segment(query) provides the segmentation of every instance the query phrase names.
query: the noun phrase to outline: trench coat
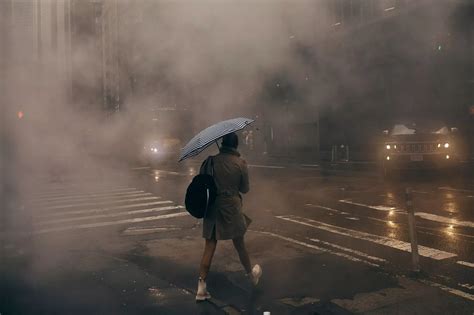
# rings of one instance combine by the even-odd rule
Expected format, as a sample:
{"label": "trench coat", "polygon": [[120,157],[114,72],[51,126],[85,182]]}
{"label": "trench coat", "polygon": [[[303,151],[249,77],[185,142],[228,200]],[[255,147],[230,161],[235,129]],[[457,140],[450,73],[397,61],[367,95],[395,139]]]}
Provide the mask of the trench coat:
{"label": "trench coat", "polygon": [[201,174],[209,173],[209,165],[211,157],[213,162],[213,174],[217,189],[217,194],[215,202],[208,211],[206,216],[203,221],[203,237],[207,239],[227,240],[236,238],[244,235],[251,220],[242,211],[242,197],[241,193],[247,193],[249,190],[249,180],[247,163],[240,157],[240,153],[235,149],[227,147],[221,147],[218,155],[210,157],[203,162],[200,171]]}

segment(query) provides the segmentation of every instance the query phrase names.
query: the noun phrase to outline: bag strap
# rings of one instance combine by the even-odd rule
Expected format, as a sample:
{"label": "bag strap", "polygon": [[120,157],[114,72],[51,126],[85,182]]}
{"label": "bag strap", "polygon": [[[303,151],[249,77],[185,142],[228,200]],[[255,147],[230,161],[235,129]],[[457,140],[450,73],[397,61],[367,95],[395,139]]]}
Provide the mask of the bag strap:
{"label": "bag strap", "polygon": [[[206,167],[206,173],[212,176],[213,178],[214,174],[214,161],[212,156],[211,155],[208,159]],[[207,215],[208,210],[209,206],[210,198],[210,190],[208,187],[206,190],[206,203],[205,212],[203,217],[204,219]]]}
{"label": "bag strap", "polygon": [[203,162],[203,164],[201,168],[202,174],[205,174],[213,176],[214,174],[214,163],[213,158],[214,157],[210,156]]}
{"label": "bag strap", "polygon": [[214,159],[212,156],[208,158],[210,158],[210,175],[213,176],[214,176]]}

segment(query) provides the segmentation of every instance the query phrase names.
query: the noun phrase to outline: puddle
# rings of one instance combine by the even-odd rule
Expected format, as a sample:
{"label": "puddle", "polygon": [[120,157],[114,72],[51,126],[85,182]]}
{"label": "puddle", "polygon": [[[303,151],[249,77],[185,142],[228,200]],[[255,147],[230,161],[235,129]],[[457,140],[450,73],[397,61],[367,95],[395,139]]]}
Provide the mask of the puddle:
{"label": "puddle", "polygon": [[172,286],[164,288],[150,287],[148,290],[149,295],[158,303],[164,303],[167,301],[174,299],[181,298],[185,295],[189,296],[192,295],[188,290],[177,287],[171,284],[170,285]]}
{"label": "puddle", "polygon": [[157,299],[164,299],[166,296],[162,290],[157,288],[153,288],[153,287],[148,289],[150,296]]}

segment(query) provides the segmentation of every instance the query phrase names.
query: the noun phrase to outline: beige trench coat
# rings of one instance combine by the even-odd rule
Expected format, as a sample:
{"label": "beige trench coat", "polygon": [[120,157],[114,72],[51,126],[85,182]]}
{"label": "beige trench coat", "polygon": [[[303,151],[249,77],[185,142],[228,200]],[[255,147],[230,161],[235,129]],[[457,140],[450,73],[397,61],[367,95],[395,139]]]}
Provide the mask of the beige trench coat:
{"label": "beige trench coat", "polygon": [[249,181],[247,164],[240,156],[239,152],[233,148],[221,147],[220,152],[217,156],[210,157],[202,164],[200,172],[201,174],[209,172],[208,165],[209,158],[213,159],[213,174],[217,189],[217,195],[216,200],[212,207],[208,210],[206,217],[203,221],[203,237],[207,239],[214,238],[218,240],[224,240],[236,238],[244,235],[251,221],[242,211],[242,197],[240,193],[247,193],[249,190]]}

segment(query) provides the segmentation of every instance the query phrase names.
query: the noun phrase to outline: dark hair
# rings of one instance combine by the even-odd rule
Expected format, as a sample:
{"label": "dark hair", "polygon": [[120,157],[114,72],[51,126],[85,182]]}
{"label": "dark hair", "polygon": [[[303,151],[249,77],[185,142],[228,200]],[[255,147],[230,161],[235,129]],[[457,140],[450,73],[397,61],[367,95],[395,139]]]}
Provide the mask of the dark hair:
{"label": "dark hair", "polygon": [[233,131],[232,133],[225,135],[222,139],[222,146],[230,147],[236,149],[238,146],[238,137]]}

